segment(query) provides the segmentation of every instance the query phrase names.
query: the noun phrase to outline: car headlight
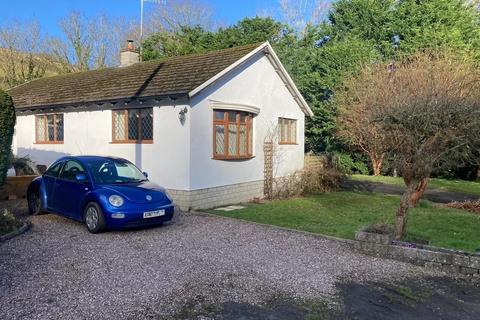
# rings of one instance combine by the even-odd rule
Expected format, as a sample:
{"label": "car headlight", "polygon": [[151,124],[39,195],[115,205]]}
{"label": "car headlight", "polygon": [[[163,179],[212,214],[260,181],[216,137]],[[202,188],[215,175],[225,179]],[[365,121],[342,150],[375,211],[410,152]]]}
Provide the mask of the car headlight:
{"label": "car headlight", "polygon": [[123,205],[124,201],[124,200],[121,196],[117,195],[111,195],[108,199],[109,203],[113,206],[115,207],[119,207]]}

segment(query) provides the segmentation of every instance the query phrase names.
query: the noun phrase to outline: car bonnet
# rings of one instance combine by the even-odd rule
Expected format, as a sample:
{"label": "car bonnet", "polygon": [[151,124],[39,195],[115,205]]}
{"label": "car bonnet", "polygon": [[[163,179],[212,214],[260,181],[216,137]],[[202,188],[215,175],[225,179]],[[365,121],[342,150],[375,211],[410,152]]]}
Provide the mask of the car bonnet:
{"label": "car bonnet", "polygon": [[135,203],[147,203],[160,202],[165,200],[166,196],[165,189],[153,183],[146,181],[147,182],[133,183],[117,184],[101,185],[101,188],[111,191],[113,194],[117,194],[123,197],[129,201]]}

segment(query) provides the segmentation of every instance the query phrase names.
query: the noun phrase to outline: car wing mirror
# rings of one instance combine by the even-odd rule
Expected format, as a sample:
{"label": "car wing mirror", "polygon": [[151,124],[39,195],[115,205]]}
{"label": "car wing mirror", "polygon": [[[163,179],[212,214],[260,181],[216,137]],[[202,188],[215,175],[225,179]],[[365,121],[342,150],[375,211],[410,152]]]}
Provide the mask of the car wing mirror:
{"label": "car wing mirror", "polygon": [[143,175],[146,176],[144,177],[148,179],[148,173],[147,172],[143,172]]}
{"label": "car wing mirror", "polygon": [[87,180],[87,178],[85,174],[83,173],[77,173],[75,176],[75,180],[78,182],[86,182]]}

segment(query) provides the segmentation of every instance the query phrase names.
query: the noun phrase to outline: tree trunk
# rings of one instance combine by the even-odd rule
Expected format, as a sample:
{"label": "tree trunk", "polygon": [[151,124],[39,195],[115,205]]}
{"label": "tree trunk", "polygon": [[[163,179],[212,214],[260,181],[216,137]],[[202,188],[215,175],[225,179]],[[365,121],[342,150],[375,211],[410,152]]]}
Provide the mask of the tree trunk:
{"label": "tree trunk", "polygon": [[410,197],[412,207],[416,207],[417,204],[420,199],[425,191],[427,187],[428,183],[428,178],[424,178],[419,181],[419,182],[415,183],[417,184],[411,195],[411,199]]}
{"label": "tree trunk", "polygon": [[478,168],[477,166],[476,177],[476,181],[480,181],[480,165]]}
{"label": "tree trunk", "polygon": [[401,198],[400,206],[397,211],[396,213],[395,226],[395,235],[394,235],[396,240],[401,240],[401,239],[404,235],[406,231],[407,220],[408,216],[408,209],[410,208],[411,194],[408,187],[407,188]]}
{"label": "tree trunk", "polygon": [[383,162],[384,156],[385,155],[382,155],[378,157],[376,156],[372,156],[370,157],[372,164],[373,172],[374,176],[380,176],[381,174],[381,170]]}
{"label": "tree trunk", "polygon": [[396,212],[395,229],[395,239],[399,240],[405,235],[408,217],[408,209],[415,207],[419,200],[423,194],[428,184],[428,178],[424,178],[418,181],[416,180],[405,181],[406,185],[406,189],[402,196],[400,206]]}

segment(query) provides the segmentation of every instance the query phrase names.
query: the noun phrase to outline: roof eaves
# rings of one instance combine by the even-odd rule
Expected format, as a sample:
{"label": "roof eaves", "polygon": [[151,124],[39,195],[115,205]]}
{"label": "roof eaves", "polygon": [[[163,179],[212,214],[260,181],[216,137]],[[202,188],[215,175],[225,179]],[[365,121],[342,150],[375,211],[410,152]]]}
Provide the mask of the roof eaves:
{"label": "roof eaves", "polygon": [[267,43],[267,48],[269,55],[267,56],[269,59],[278,69],[277,71],[280,72],[280,76],[290,91],[295,100],[299,105],[302,110],[307,116],[311,117],[314,115],[313,112],[293,81],[273,49],[269,43]]}
{"label": "roof eaves", "polygon": [[144,101],[154,99],[160,100],[168,98],[172,98],[176,99],[184,97],[189,98],[187,92],[179,92],[175,93],[167,94],[148,96],[142,96],[134,97],[130,96],[110,98],[106,99],[86,101],[80,101],[69,103],[64,103],[44,105],[33,105],[18,107],[14,109],[18,112],[35,111],[44,109],[55,110],[61,109],[69,107],[80,107],[88,105],[100,105],[112,103],[112,104],[116,104],[122,101]]}

